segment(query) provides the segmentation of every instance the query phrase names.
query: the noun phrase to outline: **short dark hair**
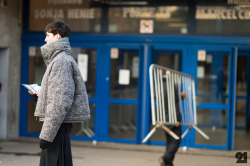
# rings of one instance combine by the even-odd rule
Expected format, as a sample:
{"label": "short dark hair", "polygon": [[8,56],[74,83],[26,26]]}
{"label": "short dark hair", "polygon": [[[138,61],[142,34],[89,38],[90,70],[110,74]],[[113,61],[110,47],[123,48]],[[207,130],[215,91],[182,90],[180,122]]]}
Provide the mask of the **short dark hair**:
{"label": "short dark hair", "polygon": [[70,26],[62,22],[53,22],[47,25],[46,26],[44,31],[46,35],[47,31],[48,33],[52,33],[53,35],[60,34],[61,37],[69,37],[70,33],[71,33],[71,29]]}

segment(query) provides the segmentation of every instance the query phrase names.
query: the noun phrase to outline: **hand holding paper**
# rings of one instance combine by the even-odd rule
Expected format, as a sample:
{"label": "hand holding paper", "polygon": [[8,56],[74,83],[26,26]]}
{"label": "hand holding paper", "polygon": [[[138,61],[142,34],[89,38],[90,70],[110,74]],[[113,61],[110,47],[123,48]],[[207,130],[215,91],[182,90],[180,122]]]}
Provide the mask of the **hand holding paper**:
{"label": "hand holding paper", "polygon": [[37,94],[37,96],[40,90],[40,89],[42,87],[37,84],[22,84],[25,88],[29,90],[29,92],[31,92],[33,94]]}

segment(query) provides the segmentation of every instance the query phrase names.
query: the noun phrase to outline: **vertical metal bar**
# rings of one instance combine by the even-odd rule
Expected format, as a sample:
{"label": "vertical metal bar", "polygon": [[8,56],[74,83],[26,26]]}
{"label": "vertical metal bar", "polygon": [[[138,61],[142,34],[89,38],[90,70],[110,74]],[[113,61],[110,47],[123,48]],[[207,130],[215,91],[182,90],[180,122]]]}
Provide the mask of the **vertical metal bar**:
{"label": "vertical metal bar", "polygon": [[179,96],[178,94],[179,100],[179,107],[181,115],[182,120],[181,118],[182,124],[184,121],[184,114],[182,104],[181,89],[181,75],[179,75],[177,76],[178,84],[178,90]]}
{"label": "vertical metal bar", "polygon": [[163,84],[162,70],[160,70],[160,97],[159,95],[160,99],[160,122],[163,122],[163,105],[164,101],[163,92],[164,94],[163,87],[162,83]]}
{"label": "vertical metal bar", "polygon": [[153,77],[153,73],[155,73],[155,69],[154,66],[150,66],[150,73],[149,71],[150,77],[149,76],[150,81],[150,85],[151,101],[151,107],[152,111],[151,109],[152,120],[152,124],[154,125],[156,124],[155,113],[155,101],[154,97],[155,99],[154,87],[154,83],[153,78],[156,78],[154,77]]}
{"label": "vertical metal bar", "polygon": [[166,71],[166,78],[167,88],[167,92],[168,106],[168,114],[169,118],[168,122],[171,123],[171,103],[170,100],[171,102],[170,95],[170,91],[171,87],[170,89],[169,75],[170,75],[169,71]]}
{"label": "vertical metal bar", "polygon": [[160,107],[159,94],[160,93],[159,90],[159,70],[158,68],[156,73],[157,73],[156,79],[157,77],[156,83],[157,81],[157,96],[156,94],[157,98],[157,122],[159,122],[159,115]]}
{"label": "vertical metal bar", "polygon": [[187,123],[190,124],[190,112],[189,105],[189,101],[190,95],[189,97],[188,83],[188,79],[189,78],[185,77],[185,81],[186,93],[187,97],[186,104],[187,109],[188,121]]}
{"label": "vertical metal bar", "polygon": [[191,82],[189,77],[187,77],[188,83],[188,90],[189,98],[188,96],[189,110],[190,120],[190,124],[193,124],[193,113],[191,105],[192,107],[192,101],[191,86]]}
{"label": "vertical metal bar", "polygon": [[175,85],[176,87],[175,78],[176,73],[173,72],[172,75],[173,90],[173,102],[174,108],[173,109],[174,123],[177,123],[177,116],[176,109],[177,111],[176,104],[176,100],[175,95],[179,95],[174,93],[176,93],[175,88],[176,88]]}
{"label": "vertical metal bar", "polygon": [[174,92],[178,94],[176,94],[177,96],[177,100],[178,102],[176,106],[176,119],[177,117],[177,110],[178,110],[180,114],[180,109],[179,104],[180,102],[179,97],[180,95],[178,86],[177,75],[179,74],[175,73],[174,79],[174,83],[176,87],[176,92]]}
{"label": "vertical metal bar", "polygon": [[[187,110],[187,105],[186,107],[187,100],[184,100],[184,104],[185,116],[185,123],[188,123],[188,119]],[[186,83],[185,78],[186,77],[182,76],[183,82],[183,92],[187,93],[186,92]]]}
{"label": "vertical metal bar", "polygon": [[188,79],[189,78],[185,77],[186,83],[186,93],[188,97],[188,99],[186,103],[187,103],[187,108],[188,120],[188,124],[192,123],[191,122],[190,112],[189,105],[189,99],[190,99],[188,87]]}
{"label": "vertical metal bar", "polygon": [[154,107],[156,107],[155,115],[155,119],[156,123],[158,122],[157,113],[159,108],[158,107],[158,100],[157,85],[157,70],[155,67],[154,72],[154,85],[155,89],[156,103],[154,103]]}
{"label": "vertical metal bar", "polygon": [[192,78],[192,82],[193,96],[193,104],[194,118],[194,124],[197,125],[197,116],[196,103],[196,97],[195,86],[194,81]]}
{"label": "vertical metal bar", "polygon": [[174,73],[170,72],[170,78],[171,92],[170,99],[171,97],[171,111],[172,123],[175,124],[176,123],[175,120],[174,113],[175,109],[174,111],[175,106],[174,99],[173,100],[174,92],[173,78],[173,74]]}
{"label": "vertical metal bar", "polygon": [[190,96],[191,94],[190,99],[190,103],[191,111],[192,115],[191,113],[192,117],[192,124],[194,124],[194,115],[193,102],[192,97],[193,99],[192,85],[192,78],[189,78],[190,82]]}
{"label": "vertical metal bar", "polygon": [[163,72],[162,81],[162,106],[163,110],[162,115],[163,119],[162,119],[165,124],[166,120],[166,113],[165,110],[166,112],[165,107],[165,100],[164,93],[165,95],[166,91],[164,91],[164,84],[163,77],[165,73],[166,72]]}

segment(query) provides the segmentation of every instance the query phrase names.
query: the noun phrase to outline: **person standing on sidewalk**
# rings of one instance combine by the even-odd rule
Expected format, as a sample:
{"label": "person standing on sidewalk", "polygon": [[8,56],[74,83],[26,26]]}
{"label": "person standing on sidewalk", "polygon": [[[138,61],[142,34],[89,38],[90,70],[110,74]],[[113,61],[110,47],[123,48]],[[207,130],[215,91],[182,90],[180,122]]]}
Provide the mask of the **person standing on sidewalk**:
{"label": "person standing on sidewalk", "polygon": [[[174,88],[175,96],[174,96],[176,112],[177,119],[177,123],[174,125],[167,125],[168,128],[177,135],[180,139],[177,140],[172,137],[171,135],[166,132],[165,131],[166,141],[166,150],[164,154],[165,155],[160,158],[160,166],[173,166],[173,161],[176,153],[180,145],[181,141],[181,136],[182,132],[181,127],[181,114],[179,108],[179,104],[178,89],[177,84]],[[169,112],[168,109],[168,97],[166,92],[165,95],[165,99],[166,117],[170,117],[168,115]],[[180,94],[182,99],[184,99],[186,98],[186,94],[187,93],[183,92]]]}
{"label": "person standing on sidewalk", "polygon": [[43,77],[39,93],[33,95],[37,95],[38,97],[37,103],[34,115],[36,117],[43,123],[39,138],[40,138],[40,146],[41,150],[40,166],[73,166],[70,141],[70,132],[72,127],[72,123],[76,122],[80,122],[87,119],[90,119],[90,112],[88,98],[84,82],[77,64],[70,54],[71,54],[71,49],[68,36],[71,34],[71,29],[68,25],[61,22],[52,22],[45,27],[45,32],[46,36],[45,40],[46,44],[41,47],[42,56],[47,68]]}

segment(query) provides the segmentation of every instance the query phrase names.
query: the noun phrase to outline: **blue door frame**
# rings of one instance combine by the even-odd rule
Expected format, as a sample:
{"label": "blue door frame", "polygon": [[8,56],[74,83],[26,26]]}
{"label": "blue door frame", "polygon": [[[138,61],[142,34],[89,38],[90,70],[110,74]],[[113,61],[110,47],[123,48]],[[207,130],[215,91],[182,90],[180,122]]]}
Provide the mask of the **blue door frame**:
{"label": "blue door frame", "polygon": [[[238,54],[239,58],[241,56],[246,56],[247,58],[247,85],[249,85],[250,85],[250,75],[249,77],[250,70],[250,48],[248,47],[239,47],[238,50]],[[250,90],[249,86],[247,86],[247,91],[246,96],[242,95],[238,95],[237,94],[236,99],[245,99],[246,101],[246,110],[245,117],[246,115],[245,120],[245,125],[247,124],[248,120],[250,117]],[[237,129],[245,129],[245,127],[237,126],[234,127]]]}
{"label": "blue door frame", "polygon": [[[235,112],[235,107],[236,97],[235,99],[236,93],[236,84],[237,56],[237,49],[236,47],[226,46],[194,46],[194,51],[197,58],[198,54],[198,50],[214,51],[219,52],[228,52],[230,61],[229,66],[229,81],[228,102],[227,104],[207,103],[200,103],[197,107],[197,109],[201,108],[202,109],[223,109],[228,110],[227,123],[227,141],[225,146],[217,145],[201,145],[195,144],[195,140],[193,136],[192,143],[192,147],[201,148],[221,149],[224,150],[233,150],[234,140],[234,132]],[[195,73],[191,74],[196,77],[194,77],[196,81],[195,81],[197,84],[197,75],[196,71],[198,63],[198,61],[196,61],[196,65],[194,66],[195,70]]]}
{"label": "blue door frame", "polygon": [[[192,74],[193,68],[185,64],[190,64],[192,67],[194,62],[194,57],[196,57],[192,54],[190,54],[190,45],[184,44],[155,44],[149,46],[147,51],[149,52],[147,67],[146,90],[147,88],[145,98],[146,98],[145,115],[146,122],[144,127],[145,129],[143,133],[143,138],[147,135],[149,131],[149,127],[151,123],[150,115],[151,115],[150,97],[149,72],[149,66],[153,63],[155,63],[154,51],[160,51],[158,52],[166,51],[170,53],[172,52],[176,52],[181,53],[180,66],[180,71],[188,74]],[[164,145],[166,144],[165,140],[164,142],[154,141],[148,141],[147,144],[156,145]],[[182,140],[181,145],[181,146],[185,145],[186,146],[190,144],[189,137],[192,137],[190,136],[186,136],[186,138]],[[185,128],[187,127],[182,127]]]}
{"label": "blue door frame", "polygon": [[[103,46],[105,51],[103,57],[104,57],[103,61],[104,61],[106,67],[103,71],[103,78],[101,79],[105,80],[103,86],[102,86],[105,91],[103,98],[102,104],[102,108],[108,111],[105,111],[105,115],[103,115],[104,125],[105,123],[104,133],[103,133],[105,137],[102,139],[105,141],[111,142],[132,143],[139,143],[141,138],[141,128],[140,130],[141,123],[140,118],[141,120],[141,95],[142,97],[141,89],[143,85],[142,79],[144,74],[143,67],[143,61],[144,57],[142,56],[143,54],[143,46],[139,44],[118,44],[114,43],[114,44],[110,43]],[[111,62],[110,53],[112,48],[131,50],[138,50],[139,58],[139,73],[138,82],[137,99],[122,99],[110,98],[110,72]],[[109,135],[109,104],[135,105],[137,107],[136,130],[136,139],[130,139],[114,138],[110,138]]]}
{"label": "blue door frame", "polygon": [[[222,149],[233,150],[234,121],[235,91],[237,52],[237,48],[234,46],[240,43],[248,44],[249,41],[244,39],[234,38],[230,40],[227,38],[219,38],[185,37],[174,37],[134,36],[125,36],[85,35],[74,33],[70,37],[72,47],[80,47],[97,48],[97,68],[99,69],[96,74],[96,96],[95,98],[89,98],[90,103],[95,103],[95,136],[91,138],[76,136],[72,136],[72,139],[83,140],[88,140],[107,141],[127,143],[141,143],[143,138],[149,132],[150,116],[151,112],[149,102],[150,98],[149,83],[149,75],[148,71],[149,67],[152,62],[152,49],[165,50],[182,50],[182,63],[181,68],[182,72],[192,75],[196,79],[197,59],[197,50],[201,49],[217,51],[219,50],[228,51],[230,54],[230,88],[229,101],[227,105],[219,104],[201,104],[196,108],[203,108],[216,109],[221,108],[228,109],[230,114],[228,116],[227,123],[231,125],[227,125],[227,142],[226,146],[208,145],[195,145],[194,134],[192,130],[182,142],[182,145],[190,147],[214,149]],[[140,79],[138,87],[138,101],[128,100],[118,101],[118,100],[106,98],[109,93],[109,81],[105,81],[109,74],[109,64],[110,48],[114,47],[121,48],[135,48],[139,50],[140,58]],[[136,140],[129,140],[108,138],[108,103],[137,104],[137,127]],[[39,46],[43,45],[44,34],[40,33],[30,34],[23,35],[22,40],[21,73],[21,83],[28,83],[29,46]],[[37,137],[39,133],[27,133],[27,101],[32,99],[22,87],[20,89],[20,136],[26,136]],[[150,142],[150,144],[157,145],[164,145],[166,142]],[[218,43],[227,43],[227,45],[214,46],[215,38]],[[196,44],[205,44],[203,45],[194,45]],[[102,111],[104,109],[107,111]]]}

